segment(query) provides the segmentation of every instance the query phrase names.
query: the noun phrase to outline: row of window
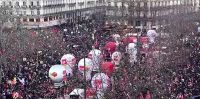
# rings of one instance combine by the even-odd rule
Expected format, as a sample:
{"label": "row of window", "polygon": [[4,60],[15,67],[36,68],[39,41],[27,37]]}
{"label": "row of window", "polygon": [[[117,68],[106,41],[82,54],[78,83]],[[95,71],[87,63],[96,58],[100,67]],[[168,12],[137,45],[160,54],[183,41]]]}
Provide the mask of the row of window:
{"label": "row of window", "polygon": [[[11,6],[15,5],[16,6],[21,6],[19,5],[26,6],[28,5],[33,6],[40,6],[40,2],[39,1],[33,2],[34,1],[26,2],[27,1],[20,2],[18,1],[13,4],[13,2],[9,1],[10,2],[3,1],[2,4],[4,6],[8,5]],[[52,5],[65,4],[64,1],[65,0],[49,0],[45,1],[45,0],[43,1],[43,5]],[[94,4],[95,1],[87,1],[87,4]],[[99,3],[103,3],[105,1],[101,0],[99,0],[95,2]],[[69,2],[73,3],[71,2],[75,0],[73,0],[66,3],[71,3]],[[73,2],[76,3],[76,2],[77,1]],[[79,3],[78,1],[77,3]],[[83,2],[84,4],[84,1]],[[23,4],[20,4],[21,3]]]}
{"label": "row of window", "polygon": [[[198,2],[194,0],[187,0],[189,1],[181,0],[171,0],[169,1],[155,1],[151,2],[151,6],[154,7],[160,6],[164,6],[177,5],[191,5],[196,6],[194,5]],[[142,3],[139,5],[144,5]]]}
{"label": "row of window", "polygon": [[[15,4],[12,4],[12,2],[10,0],[7,5],[5,0],[4,2],[3,0],[2,5],[4,6],[8,5],[11,6],[15,5],[16,6],[20,6],[20,2],[16,1],[18,2],[15,2]],[[30,6],[40,6],[40,2],[38,0],[35,5],[33,1],[31,1],[30,4]],[[27,2],[23,1],[22,4],[22,6],[27,6]]]}
{"label": "row of window", "polygon": [[[135,7],[139,7],[150,6],[155,7],[159,6],[163,6],[178,5],[191,5],[195,6],[198,2],[200,5],[200,0],[199,1],[197,0],[186,0],[188,1],[180,0],[174,0],[162,1],[156,0],[158,1],[149,1],[151,2],[145,1],[141,1],[135,2],[133,3]],[[114,5],[112,5],[113,2],[108,2],[108,6],[116,6],[117,7],[118,6],[122,6],[122,3],[120,2],[115,2],[114,1]]]}
{"label": "row of window", "polygon": [[43,3],[43,5],[46,5],[44,6],[49,5],[54,5],[65,4],[64,1],[65,0],[44,0]]}
{"label": "row of window", "polygon": [[151,12],[151,16],[163,16],[167,15],[174,14],[186,13],[194,11],[194,8],[193,7],[189,7],[186,9],[173,9],[163,10],[153,11]]}
{"label": "row of window", "polygon": [[[134,11],[133,14],[134,17],[141,17],[139,18],[145,17],[149,17],[147,18],[157,16],[163,16],[171,14],[174,14],[185,13],[194,11],[196,9],[193,7],[189,7],[186,9],[174,9],[160,10],[148,12],[146,11],[147,12],[143,11]],[[110,10],[107,12],[107,15],[121,16],[121,14],[122,16],[121,11],[115,11],[117,12]]]}
{"label": "row of window", "polygon": [[22,21],[25,22],[46,22],[60,19],[71,18],[76,16],[75,13],[73,14],[68,14],[58,15],[46,17],[42,18],[44,19],[36,18],[23,18]]}
{"label": "row of window", "polygon": [[[23,10],[16,10],[15,13],[17,15],[40,15],[40,10],[33,10],[29,11]],[[26,12],[31,12],[29,14]]]}

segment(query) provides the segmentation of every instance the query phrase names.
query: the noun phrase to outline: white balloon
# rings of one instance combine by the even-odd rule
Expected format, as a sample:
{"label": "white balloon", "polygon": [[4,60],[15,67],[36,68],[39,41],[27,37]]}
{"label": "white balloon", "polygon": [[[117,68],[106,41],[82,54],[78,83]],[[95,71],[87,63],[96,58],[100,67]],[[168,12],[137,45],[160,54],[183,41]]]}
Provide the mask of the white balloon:
{"label": "white balloon", "polygon": [[110,79],[106,74],[102,73],[96,73],[92,78],[91,83],[93,88],[94,88],[98,91],[103,91],[107,90],[110,85]]}
{"label": "white balloon", "polygon": [[88,55],[88,57],[92,60],[93,66],[93,71],[98,71],[99,69],[101,58],[101,51],[97,49],[94,49],[90,51]]}
{"label": "white balloon", "polygon": [[134,43],[129,43],[127,47],[127,51],[130,57],[130,63],[138,62],[137,61],[137,51],[136,44]]}
{"label": "white balloon", "polygon": [[117,51],[113,53],[112,56],[112,61],[113,61],[115,65],[119,65],[120,61],[122,57],[121,53]]}
{"label": "white balloon", "polygon": [[[87,58],[84,59],[84,58],[80,60],[78,64],[78,70],[83,73],[84,73],[84,69],[85,70],[87,71],[85,72],[92,71],[93,67],[93,64],[91,59]],[[85,65],[84,67],[84,63],[85,61]]]}
{"label": "white balloon", "polygon": [[147,35],[149,39],[150,44],[151,43],[154,43],[155,39],[158,35],[155,30],[149,30],[147,31]]}
{"label": "white balloon", "polygon": [[62,65],[67,65],[71,67],[73,67],[76,63],[76,59],[74,55],[70,54],[66,54],[64,55],[63,55],[60,61]]}
{"label": "white balloon", "polygon": [[134,43],[129,43],[128,46],[128,50],[136,49],[136,44]]}
{"label": "white balloon", "polygon": [[104,93],[102,91],[98,91],[96,92],[97,96],[97,99],[104,99]]}
{"label": "white balloon", "polygon": [[49,72],[49,76],[51,79],[52,80],[57,83],[64,81],[63,80],[66,76],[66,72],[67,72],[65,68],[61,65],[54,65],[50,68]]}

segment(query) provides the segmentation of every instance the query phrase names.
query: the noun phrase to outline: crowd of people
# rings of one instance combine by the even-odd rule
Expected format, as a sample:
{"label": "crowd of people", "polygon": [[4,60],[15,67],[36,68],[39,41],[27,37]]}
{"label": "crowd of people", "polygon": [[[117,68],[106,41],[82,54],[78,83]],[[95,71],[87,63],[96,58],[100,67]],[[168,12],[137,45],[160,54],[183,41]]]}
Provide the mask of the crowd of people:
{"label": "crowd of people", "polygon": [[[145,63],[141,64],[137,63],[132,66],[129,61],[129,55],[125,51],[125,45],[119,44],[117,50],[123,53],[122,59],[120,63],[119,68],[113,75],[114,82],[112,86],[113,88],[105,95],[109,99],[133,99],[134,95],[138,99],[154,99],[158,98],[171,97],[180,99],[184,99],[193,95],[198,95],[200,91],[199,90],[199,77],[198,73],[200,69],[199,68],[199,55],[198,51],[192,51],[195,53],[191,53],[191,57],[189,58],[191,62],[184,66],[177,66],[179,70],[175,70],[167,75],[170,80],[163,83],[159,81],[166,81],[161,78],[165,74],[154,73],[152,68],[146,67]],[[10,97],[17,97],[20,99],[54,99],[59,96],[63,94],[68,94],[75,88],[84,87],[83,84],[84,83],[83,79],[79,79],[77,71],[74,71],[74,78],[69,78],[69,82],[61,89],[55,89],[52,82],[48,76],[48,71],[52,65],[56,64],[60,64],[60,58],[65,53],[54,53],[53,58],[50,52],[44,50],[39,56],[30,56],[24,57],[22,62],[16,62],[16,68],[13,68],[12,64],[8,65],[1,65],[2,71],[2,78],[0,88],[0,99],[7,97],[6,99],[13,99]],[[56,27],[59,29],[59,33],[63,34],[64,41],[68,43],[68,51],[76,56],[77,60],[79,60],[83,57],[86,57],[88,53],[92,48],[94,46],[99,49],[104,49],[102,48],[107,41],[115,41],[111,36],[114,32],[117,27],[112,27],[111,30],[102,30],[104,25],[100,24],[96,24],[94,20],[88,20],[81,23],[77,24],[72,23],[63,25]],[[105,60],[110,61],[111,59],[109,53],[105,51]],[[165,86],[160,87],[160,85],[167,85],[167,87]],[[157,71],[156,70],[156,66],[152,67]],[[164,93],[160,92],[162,91],[167,91]],[[95,37],[93,40],[93,35]],[[145,58],[149,58],[148,56]]]}

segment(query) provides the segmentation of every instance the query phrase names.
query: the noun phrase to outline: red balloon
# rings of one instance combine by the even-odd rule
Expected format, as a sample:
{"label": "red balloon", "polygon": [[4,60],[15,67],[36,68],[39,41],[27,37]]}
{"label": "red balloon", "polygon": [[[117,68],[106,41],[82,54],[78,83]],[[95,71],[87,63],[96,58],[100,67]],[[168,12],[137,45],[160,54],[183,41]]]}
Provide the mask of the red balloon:
{"label": "red balloon", "polygon": [[132,36],[134,37],[129,37],[129,43],[136,43],[137,41],[137,37]]}
{"label": "red balloon", "polygon": [[111,62],[103,62],[101,65],[101,69],[105,74],[110,75],[114,72],[114,64]]}
{"label": "red balloon", "polygon": [[117,46],[115,42],[109,42],[105,45],[105,49],[109,51],[110,52],[114,52],[115,51]]}
{"label": "red balloon", "polygon": [[96,92],[95,89],[89,88],[87,88],[86,91],[86,97],[89,98],[92,96],[95,96]]}
{"label": "red balloon", "polygon": [[128,44],[128,38],[123,38],[122,41],[124,44]]}
{"label": "red balloon", "polygon": [[149,39],[148,41],[148,37],[141,37],[140,40],[141,43],[148,43]]}
{"label": "red balloon", "polygon": [[133,36],[129,37],[127,37],[122,39],[122,42],[125,44],[132,43],[136,43],[137,41],[137,37]]}

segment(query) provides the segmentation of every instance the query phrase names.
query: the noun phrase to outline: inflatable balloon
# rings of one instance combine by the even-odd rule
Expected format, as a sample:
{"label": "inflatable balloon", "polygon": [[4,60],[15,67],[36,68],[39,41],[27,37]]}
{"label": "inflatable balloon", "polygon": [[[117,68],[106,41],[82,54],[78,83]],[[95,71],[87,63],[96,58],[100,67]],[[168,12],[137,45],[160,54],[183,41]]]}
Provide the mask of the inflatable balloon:
{"label": "inflatable balloon", "polygon": [[136,43],[137,41],[137,37],[129,37],[129,43]]}
{"label": "inflatable balloon", "polygon": [[98,91],[103,91],[107,90],[110,85],[111,81],[110,83],[110,79],[106,74],[102,73],[96,73],[92,78],[91,83],[93,88],[97,90]]}
{"label": "inflatable balloon", "polygon": [[117,46],[115,42],[108,42],[107,44],[106,42],[105,49],[112,53],[113,52],[115,51]]}
{"label": "inflatable balloon", "polygon": [[155,41],[155,39],[158,35],[155,30],[149,30],[147,31],[147,35],[149,39],[150,44],[151,43],[154,43]]}
{"label": "inflatable balloon", "polygon": [[137,37],[133,36],[129,37],[126,37],[122,39],[122,41],[124,44],[135,43],[137,42]]}
{"label": "inflatable balloon", "polygon": [[71,67],[73,67],[76,63],[76,59],[74,55],[70,54],[67,54],[63,55],[60,61],[61,64],[66,66],[67,65]]}
{"label": "inflatable balloon", "polygon": [[120,61],[122,57],[121,53],[117,51],[113,53],[112,56],[112,60],[115,65],[119,65]]}
{"label": "inflatable balloon", "polygon": [[140,37],[140,42],[143,43],[148,43],[149,42],[149,38],[147,37]]}
{"label": "inflatable balloon", "polygon": [[136,44],[134,43],[129,43],[127,47],[127,50],[132,50],[136,49]]}
{"label": "inflatable balloon", "polygon": [[94,49],[90,51],[88,55],[88,59],[89,57],[92,61],[93,65],[93,70],[95,71],[99,70],[100,63],[101,57],[101,51],[97,49]]}
{"label": "inflatable balloon", "polygon": [[101,65],[101,69],[105,74],[110,75],[114,72],[114,64],[111,62],[103,62]]}
{"label": "inflatable balloon", "polygon": [[[83,73],[85,69],[86,72],[87,71],[91,71],[93,68],[92,60],[88,58],[83,59],[85,58],[81,59],[78,64],[78,67],[79,71]],[[84,59],[85,61],[85,67],[84,64]]]}
{"label": "inflatable balloon", "polygon": [[62,82],[64,78],[65,80],[67,72],[66,69],[61,65],[55,65],[51,67],[49,71],[49,76],[51,79],[52,80],[57,83]]}
{"label": "inflatable balloon", "polygon": [[127,53],[129,54],[130,58],[130,63],[138,62],[137,61],[137,51],[136,44],[134,43],[129,43],[127,47]]}
{"label": "inflatable balloon", "polygon": [[96,93],[95,89],[91,88],[87,88],[86,91],[86,97],[89,99],[93,98],[92,99],[93,99],[94,95],[95,97]]}

